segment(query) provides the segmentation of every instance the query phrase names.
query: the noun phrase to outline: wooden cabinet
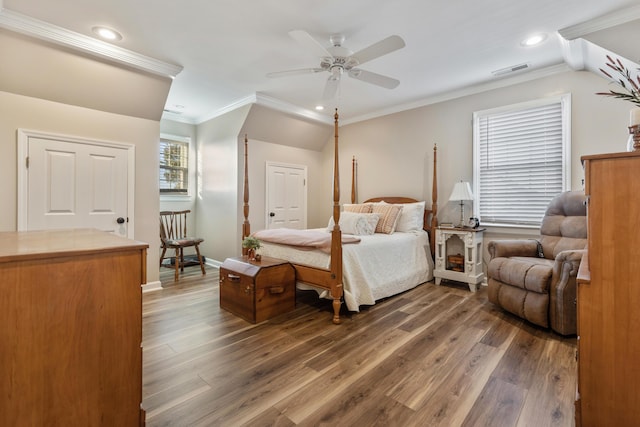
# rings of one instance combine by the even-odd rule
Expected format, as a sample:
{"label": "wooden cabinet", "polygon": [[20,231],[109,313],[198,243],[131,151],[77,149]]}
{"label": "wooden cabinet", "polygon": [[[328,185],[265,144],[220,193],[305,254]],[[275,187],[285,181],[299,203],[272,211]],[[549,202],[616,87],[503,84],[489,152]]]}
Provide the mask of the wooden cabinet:
{"label": "wooden cabinet", "polygon": [[144,424],[144,413],[140,406],[142,398],[142,325],[141,284],[146,281],[146,245],[96,230],[81,229],[32,232],[0,232],[0,426],[30,425],[37,426],[131,426]]}
{"label": "wooden cabinet", "polygon": [[588,256],[583,259],[578,278],[577,304],[578,336],[578,389],[576,405],[576,425],[589,426],[637,426],[640,419],[640,363],[636,360],[640,354],[640,258],[637,253],[640,242],[640,153],[616,153],[583,157],[585,176],[585,193],[588,199]]}
{"label": "wooden cabinet", "polygon": [[286,261],[263,256],[260,261],[249,261],[246,257],[226,259],[220,269],[220,306],[225,309],[250,322],[257,323],[295,309],[295,271],[292,265]]}

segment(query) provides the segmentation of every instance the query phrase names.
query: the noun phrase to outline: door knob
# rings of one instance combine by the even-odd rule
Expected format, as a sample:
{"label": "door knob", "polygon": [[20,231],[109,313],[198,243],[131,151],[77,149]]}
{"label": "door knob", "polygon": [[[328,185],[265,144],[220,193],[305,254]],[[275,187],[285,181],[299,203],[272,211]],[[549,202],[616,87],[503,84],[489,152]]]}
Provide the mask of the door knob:
{"label": "door knob", "polygon": [[119,224],[123,224],[125,221],[126,220],[122,217],[118,217],[116,221]]}
{"label": "door knob", "polygon": [[275,215],[275,213],[274,212],[270,212],[269,215],[270,217],[274,217]]}

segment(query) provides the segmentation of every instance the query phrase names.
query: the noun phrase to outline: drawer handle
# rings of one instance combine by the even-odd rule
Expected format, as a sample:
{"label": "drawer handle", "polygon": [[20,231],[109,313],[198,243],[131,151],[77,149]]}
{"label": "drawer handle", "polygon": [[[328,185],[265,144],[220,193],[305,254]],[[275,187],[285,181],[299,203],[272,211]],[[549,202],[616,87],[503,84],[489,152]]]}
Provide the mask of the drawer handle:
{"label": "drawer handle", "polygon": [[230,273],[226,275],[230,281],[238,281],[240,280],[240,276],[238,275],[230,274]]}
{"label": "drawer handle", "polygon": [[280,294],[284,293],[284,287],[272,287],[270,288],[269,289],[269,293],[272,294]]}

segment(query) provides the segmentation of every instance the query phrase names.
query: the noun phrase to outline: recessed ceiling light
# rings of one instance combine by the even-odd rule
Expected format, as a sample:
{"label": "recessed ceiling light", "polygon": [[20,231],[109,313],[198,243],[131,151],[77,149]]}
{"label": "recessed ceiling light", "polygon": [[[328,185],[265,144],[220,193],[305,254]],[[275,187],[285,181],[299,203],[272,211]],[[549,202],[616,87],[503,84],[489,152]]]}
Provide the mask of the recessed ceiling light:
{"label": "recessed ceiling light", "polygon": [[324,106],[320,105],[318,105],[314,108],[318,111],[320,111],[324,110]]}
{"label": "recessed ceiling light", "polygon": [[536,34],[529,37],[525,39],[521,42],[521,45],[526,47],[530,47],[538,45],[547,39],[547,35],[543,33],[541,34]]}
{"label": "recessed ceiling light", "polygon": [[92,27],[92,31],[101,38],[105,40],[112,41],[117,41],[122,40],[122,35],[116,31],[110,28],[101,26]]}

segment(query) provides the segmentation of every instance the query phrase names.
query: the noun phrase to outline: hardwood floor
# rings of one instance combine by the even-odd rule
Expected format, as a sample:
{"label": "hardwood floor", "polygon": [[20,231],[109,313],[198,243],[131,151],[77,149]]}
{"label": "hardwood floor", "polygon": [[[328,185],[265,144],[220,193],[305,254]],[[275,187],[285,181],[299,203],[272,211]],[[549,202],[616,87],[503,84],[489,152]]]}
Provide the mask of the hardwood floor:
{"label": "hardwood floor", "polygon": [[356,313],[345,313],[342,325],[331,324],[331,302],[318,299],[316,293],[298,291],[296,310],[255,326],[219,308],[217,270],[209,267],[204,277],[195,266],[174,285],[171,270],[160,273],[165,289],[143,295],[144,401],[148,426],[449,426],[573,426],[576,377],[575,338],[565,338],[525,323],[495,308],[486,298],[486,287],[473,294],[464,286],[445,282],[439,287],[430,282]]}

